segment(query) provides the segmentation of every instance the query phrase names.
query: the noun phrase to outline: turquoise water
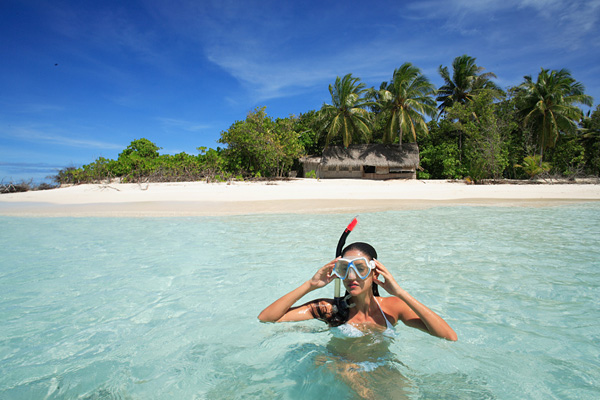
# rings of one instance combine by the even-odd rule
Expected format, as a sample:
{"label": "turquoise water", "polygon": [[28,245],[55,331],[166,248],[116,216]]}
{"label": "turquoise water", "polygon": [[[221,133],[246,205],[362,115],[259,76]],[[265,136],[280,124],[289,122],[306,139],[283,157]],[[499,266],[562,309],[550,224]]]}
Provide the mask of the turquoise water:
{"label": "turquoise water", "polygon": [[[398,324],[395,337],[343,338],[317,321],[282,324],[260,324],[255,317],[266,305],[312,276],[313,272],[333,257],[337,238],[353,215],[277,215],[176,218],[0,218],[0,324],[0,399],[184,399],[279,398],[283,399],[342,398],[480,399],[595,399],[600,398],[600,204],[539,208],[454,207],[364,214],[348,241],[366,240],[376,246],[380,259],[411,294],[444,317],[460,336],[454,344]],[[332,296],[333,285],[311,294],[307,299]]]}

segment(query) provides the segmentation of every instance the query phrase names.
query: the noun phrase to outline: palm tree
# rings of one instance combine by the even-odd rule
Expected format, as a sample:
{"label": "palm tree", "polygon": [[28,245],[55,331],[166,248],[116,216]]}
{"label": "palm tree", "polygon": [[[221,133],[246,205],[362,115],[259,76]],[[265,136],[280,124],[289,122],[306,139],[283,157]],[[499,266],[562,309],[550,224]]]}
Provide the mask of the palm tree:
{"label": "palm tree", "polygon": [[347,73],[343,78],[337,77],[335,83],[329,86],[329,91],[332,97],[332,105],[324,104],[320,111],[320,118],[325,121],[322,130],[327,132],[326,141],[327,145],[335,137],[341,134],[344,146],[347,147],[352,143],[353,138],[362,139],[368,142],[370,138],[370,124],[369,111],[365,108],[373,104],[364,97],[367,91],[364,83],[359,83],[360,79]]}
{"label": "palm tree", "polygon": [[494,83],[489,79],[497,77],[493,72],[481,73],[485,69],[476,65],[476,59],[465,54],[454,59],[452,66],[453,72],[451,77],[448,68],[440,65],[438,69],[439,73],[444,80],[445,84],[438,89],[438,96],[436,100],[441,103],[438,108],[443,113],[456,103],[464,104],[468,101],[472,100],[473,96],[482,90],[487,89],[493,90],[494,96],[500,98],[504,92]]}
{"label": "palm tree", "polygon": [[372,96],[379,99],[381,114],[387,120],[383,139],[385,143],[392,143],[397,135],[400,145],[404,135],[410,132],[412,140],[416,141],[418,131],[428,134],[428,129],[424,119],[425,114],[434,118],[437,113],[435,99],[434,101],[435,88],[421,72],[420,69],[410,63],[404,63],[400,68],[395,69],[392,80],[388,85],[385,81],[376,95]]}
{"label": "palm tree", "polygon": [[523,124],[532,127],[533,131],[537,135],[540,148],[540,164],[543,157],[543,152],[546,148],[554,146],[560,132],[573,133],[577,130],[577,122],[583,118],[583,111],[574,104],[593,105],[593,97],[584,94],[585,87],[573,78],[568,70],[564,69],[551,71],[542,68],[535,83],[530,76],[524,76],[525,82],[519,86],[520,91],[517,98],[519,111],[523,119]]}

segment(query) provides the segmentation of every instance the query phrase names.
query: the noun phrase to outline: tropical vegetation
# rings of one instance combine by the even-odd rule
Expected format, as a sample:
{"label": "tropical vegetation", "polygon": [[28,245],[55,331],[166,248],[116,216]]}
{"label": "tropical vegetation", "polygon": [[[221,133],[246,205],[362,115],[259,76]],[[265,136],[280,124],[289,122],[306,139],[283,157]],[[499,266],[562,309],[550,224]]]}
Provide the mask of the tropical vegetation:
{"label": "tropical vegetation", "polygon": [[520,87],[521,92],[518,107],[523,118],[523,124],[531,128],[538,140],[540,154],[539,161],[541,166],[544,150],[555,145],[560,133],[573,134],[577,132],[577,123],[583,119],[583,112],[575,104],[580,104],[592,106],[594,100],[584,93],[584,87],[572,77],[569,71],[565,69],[550,71],[542,68],[535,83],[530,75],[524,77],[525,81]]}
{"label": "tropical vegetation", "polygon": [[464,104],[472,100],[479,93],[484,90],[488,90],[494,97],[499,98],[503,95],[503,91],[490,79],[498,77],[492,72],[483,73],[484,69],[476,64],[476,59],[467,55],[463,55],[455,58],[452,64],[452,77],[447,67],[439,66],[438,71],[445,84],[438,89],[438,95],[436,100],[440,103],[439,108],[442,113],[444,113],[455,104]]}
{"label": "tropical vegetation", "polygon": [[406,140],[418,143],[421,161],[418,177],[422,179],[468,179],[475,181],[506,179],[522,179],[548,175],[567,177],[582,176],[600,176],[600,105],[585,115],[578,106],[592,106],[593,99],[585,93],[584,86],[573,78],[568,70],[541,70],[536,78],[527,75],[521,84],[501,90],[494,81],[497,76],[477,64],[475,58],[464,55],[454,58],[451,69],[440,65],[438,73],[445,83],[436,89],[418,67],[408,62],[395,69],[389,82],[382,82],[375,90],[351,74],[336,78],[329,88],[331,100],[318,110],[309,110],[299,115],[275,119],[269,116],[265,107],[259,107],[221,133],[217,149],[198,147],[198,154],[160,154],[161,147],[145,138],[136,139],[113,160],[101,158],[79,168],[72,167],[61,170],[55,178],[58,183],[98,182],[117,178],[124,182],[252,179],[288,177],[293,170],[302,175],[300,157],[320,154],[327,145],[349,146],[362,143],[382,143],[388,145],[400,145]]}
{"label": "tropical vegetation", "polygon": [[418,132],[427,134],[428,128],[425,119],[425,115],[434,118],[437,114],[435,101],[433,97],[436,91],[434,87],[418,68],[407,62],[394,71],[391,83],[383,82],[378,93],[373,97],[379,99],[378,104],[380,111],[379,116],[385,120],[385,128],[383,138],[383,143],[393,143],[397,137],[400,145],[404,136],[408,134],[410,140],[416,141]]}
{"label": "tropical vegetation", "polygon": [[332,104],[324,104],[320,111],[320,117],[324,123],[321,131],[326,132],[326,143],[329,144],[331,140],[341,135],[345,147],[349,146],[353,140],[363,140],[368,142],[370,138],[371,128],[371,122],[369,113],[366,107],[373,104],[366,97],[367,91],[365,83],[360,83],[360,79],[348,74],[342,78],[337,77],[334,84],[329,86],[329,91],[332,99]]}

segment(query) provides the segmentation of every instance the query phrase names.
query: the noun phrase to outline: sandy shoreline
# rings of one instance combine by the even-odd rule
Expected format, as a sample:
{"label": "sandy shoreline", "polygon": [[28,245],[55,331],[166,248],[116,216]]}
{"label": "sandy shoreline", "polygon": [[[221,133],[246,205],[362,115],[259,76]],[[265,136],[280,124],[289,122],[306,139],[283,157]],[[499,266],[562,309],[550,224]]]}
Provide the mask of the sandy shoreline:
{"label": "sandy shoreline", "polygon": [[0,195],[0,215],[11,216],[116,216],[131,217],[154,216],[193,216],[271,213],[327,213],[366,212],[424,208],[453,205],[500,206],[541,206],[567,204],[577,202],[600,201],[600,184],[488,185],[467,185],[463,183],[442,181],[407,181],[397,180],[385,181],[296,179],[288,181],[258,182],[206,183],[202,182],[92,185],[80,185],[50,190]]}

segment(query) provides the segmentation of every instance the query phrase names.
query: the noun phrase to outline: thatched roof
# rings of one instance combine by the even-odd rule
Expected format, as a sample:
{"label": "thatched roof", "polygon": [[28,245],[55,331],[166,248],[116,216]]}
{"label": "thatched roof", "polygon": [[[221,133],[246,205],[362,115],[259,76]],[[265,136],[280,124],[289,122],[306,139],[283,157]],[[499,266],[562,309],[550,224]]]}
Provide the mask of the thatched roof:
{"label": "thatched roof", "polygon": [[321,161],[322,157],[320,156],[312,156],[308,155],[310,156],[304,156],[299,158],[299,161],[303,163],[314,163],[319,164]]}
{"label": "thatched roof", "polygon": [[403,143],[401,147],[397,145],[369,144],[351,145],[347,148],[340,146],[329,146],[323,152],[321,164],[329,166],[347,166],[368,165],[378,167],[415,168],[419,165],[419,151],[416,143]]}

